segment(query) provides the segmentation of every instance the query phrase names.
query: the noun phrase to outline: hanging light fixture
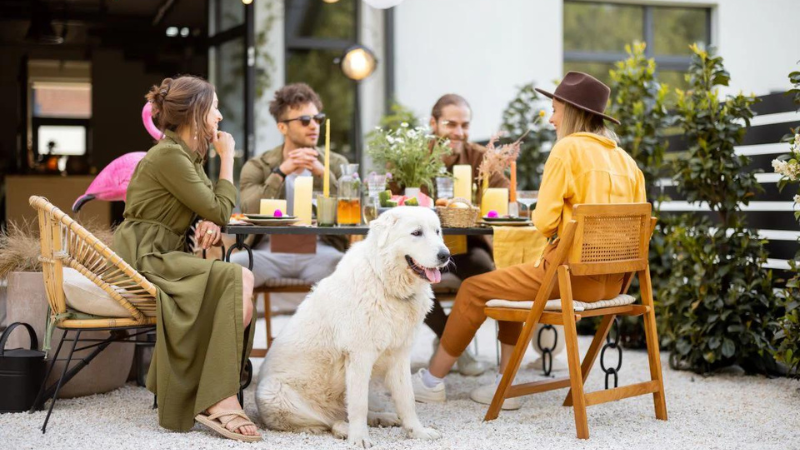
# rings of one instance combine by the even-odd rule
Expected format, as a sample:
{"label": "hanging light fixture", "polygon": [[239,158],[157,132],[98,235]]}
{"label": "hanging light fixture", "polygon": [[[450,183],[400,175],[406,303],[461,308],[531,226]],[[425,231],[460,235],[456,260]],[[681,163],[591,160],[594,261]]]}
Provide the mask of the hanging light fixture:
{"label": "hanging light fixture", "polygon": [[341,59],[340,64],[344,75],[353,80],[359,81],[364,79],[371,75],[375,70],[377,66],[377,60],[372,52],[368,49],[360,45],[354,45],[347,49]]}
{"label": "hanging light fixture", "polygon": [[36,14],[33,17],[25,37],[25,41],[41,44],[54,45],[63,44],[66,32],[66,25],[64,25],[61,35],[57,34],[53,25],[52,21],[48,15],[42,14]]}

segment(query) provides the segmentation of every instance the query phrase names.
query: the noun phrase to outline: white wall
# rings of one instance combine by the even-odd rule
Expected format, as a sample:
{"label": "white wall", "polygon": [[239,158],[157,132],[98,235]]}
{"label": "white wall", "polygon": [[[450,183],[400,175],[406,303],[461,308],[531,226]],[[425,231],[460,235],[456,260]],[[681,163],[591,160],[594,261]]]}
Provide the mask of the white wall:
{"label": "white wall", "polygon": [[[407,0],[395,9],[396,97],[424,117],[428,116],[435,100],[444,93],[453,92],[463,95],[473,106],[472,140],[486,139],[499,128],[502,110],[513,97],[516,86],[532,81],[545,88],[553,87],[552,81],[563,76],[563,2],[558,0]],[[688,5],[713,7],[712,38],[732,76],[731,91],[753,92],[759,95],[789,88],[788,72],[800,69],[800,27],[796,24],[800,13],[800,0],[719,0],[715,2],[689,0],[677,1],[655,0],[648,1],[620,0],[629,4]]]}
{"label": "white wall", "polygon": [[513,97],[518,86],[535,80],[540,87],[551,88],[553,80],[561,77],[563,53],[562,24],[562,6],[560,1],[502,0],[407,0],[395,9],[396,98],[427,120],[434,102],[443,94],[452,92],[464,96],[470,103],[473,110],[471,139],[485,139],[498,130],[503,109]]}

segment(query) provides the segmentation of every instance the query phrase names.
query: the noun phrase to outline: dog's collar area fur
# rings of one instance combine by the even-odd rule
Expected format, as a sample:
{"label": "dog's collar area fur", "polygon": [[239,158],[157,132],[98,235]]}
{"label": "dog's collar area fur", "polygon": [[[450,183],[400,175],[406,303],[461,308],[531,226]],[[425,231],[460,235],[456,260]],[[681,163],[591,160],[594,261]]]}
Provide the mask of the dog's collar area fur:
{"label": "dog's collar area fur", "polygon": [[415,273],[422,279],[431,283],[437,283],[441,281],[441,273],[439,267],[429,268],[425,267],[417,263],[413,258],[408,255],[405,255],[405,258],[408,265],[412,270]]}

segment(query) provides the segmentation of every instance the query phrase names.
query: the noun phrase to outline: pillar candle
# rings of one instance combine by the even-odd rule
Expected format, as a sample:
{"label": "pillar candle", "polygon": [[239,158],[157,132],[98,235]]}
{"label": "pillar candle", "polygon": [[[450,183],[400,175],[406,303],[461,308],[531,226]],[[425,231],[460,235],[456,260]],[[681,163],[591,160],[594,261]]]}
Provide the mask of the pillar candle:
{"label": "pillar candle", "polygon": [[491,209],[497,212],[498,216],[503,216],[508,214],[509,192],[508,188],[489,188],[484,192],[481,203],[481,216],[484,218]]}
{"label": "pillar candle", "polygon": [[453,165],[454,185],[454,197],[460,197],[465,199],[470,202],[472,198],[471,188],[473,183],[472,176],[472,169],[471,165]]}
{"label": "pillar candle", "polygon": [[296,178],[294,186],[294,191],[293,214],[299,219],[299,223],[306,225],[311,225],[312,205],[312,198],[313,176],[302,176]]}
{"label": "pillar candle", "polygon": [[326,119],[326,124],[325,148],[324,163],[323,188],[323,194],[326,198],[330,196],[330,119]]}
{"label": "pillar candle", "polygon": [[260,214],[268,216],[274,216],[274,212],[279,209],[283,215],[286,215],[287,207],[287,201],[284,199],[261,199],[260,206]]}
{"label": "pillar candle", "polygon": [[517,180],[516,178],[517,174],[517,170],[516,161],[512,161],[510,171],[510,181],[509,202],[516,202]]}

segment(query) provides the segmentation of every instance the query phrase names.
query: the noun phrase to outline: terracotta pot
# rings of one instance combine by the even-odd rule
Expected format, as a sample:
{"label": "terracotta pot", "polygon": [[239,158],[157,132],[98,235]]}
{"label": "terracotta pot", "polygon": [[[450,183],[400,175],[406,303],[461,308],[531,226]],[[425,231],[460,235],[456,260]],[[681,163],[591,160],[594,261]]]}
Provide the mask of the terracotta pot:
{"label": "terracotta pot", "polygon": [[[133,362],[134,348],[132,344],[113,343],[109,346],[85,367],[66,385],[62,387],[59,398],[67,398],[107,392],[119,388],[125,384]],[[35,330],[41,347],[44,341],[47,311],[47,301],[42,272],[13,272],[8,275],[7,298],[7,318],[6,323],[21,322],[29,323]],[[26,334],[16,332],[11,335],[6,348],[15,348],[29,345]],[[53,356],[62,338],[63,331],[56,328],[53,333],[49,357]],[[57,362],[48,380],[48,384],[57,382],[64,366],[64,362]],[[108,336],[108,332],[83,332],[80,338],[104,339]],[[67,357],[71,342],[65,342],[58,359]],[[87,349],[74,355],[88,355],[93,349]]]}

